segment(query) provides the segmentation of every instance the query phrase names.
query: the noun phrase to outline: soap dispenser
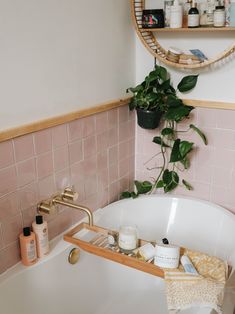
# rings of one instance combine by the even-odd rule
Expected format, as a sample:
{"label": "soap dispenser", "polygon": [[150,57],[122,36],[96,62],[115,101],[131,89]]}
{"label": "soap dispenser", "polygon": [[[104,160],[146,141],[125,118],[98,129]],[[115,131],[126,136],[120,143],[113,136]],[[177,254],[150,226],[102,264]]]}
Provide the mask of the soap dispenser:
{"label": "soap dispenser", "polygon": [[171,5],[170,18],[170,28],[182,28],[183,17],[183,13],[182,6],[180,5],[178,0],[174,0],[174,3],[172,7]]}
{"label": "soap dispenser", "polygon": [[34,264],[37,262],[36,243],[35,233],[31,232],[30,227],[26,227],[24,228],[23,229],[23,233],[19,235],[20,245],[21,259],[23,264],[26,266],[29,266]]}
{"label": "soap dispenser", "polygon": [[43,257],[49,253],[49,249],[48,230],[48,226],[46,221],[43,221],[43,216],[39,215],[37,215],[35,220],[32,224],[32,227],[34,232],[36,236],[37,251],[37,255],[39,258]]}

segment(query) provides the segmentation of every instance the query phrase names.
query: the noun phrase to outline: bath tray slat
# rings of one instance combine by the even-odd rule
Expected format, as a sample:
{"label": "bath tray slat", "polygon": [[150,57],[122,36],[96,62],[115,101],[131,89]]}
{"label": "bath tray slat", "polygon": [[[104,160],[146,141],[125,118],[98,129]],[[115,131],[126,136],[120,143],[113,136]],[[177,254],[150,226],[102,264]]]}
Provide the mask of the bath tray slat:
{"label": "bath tray slat", "polygon": [[[147,262],[140,260],[135,257],[122,254],[124,253],[114,251],[109,248],[101,246],[98,247],[100,240],[97,245],[95,239],[89,241],[85,241],[81,239],[75,238],[74,235],[83,230],[86,229],[102,235],[107,236],[110,230],[101,227],[95,226],[90,226],[85,223],[80,224],[64,235],[64,240],[68,242],[78,246],[85,251],[90,253],[119,263],[123,265],[128,266],[147,273],[160,277],[164,278],[164,273],[162,269],[156,266],[152,263]],[[148,242],[140,239],[139,242],[140,246]]]}

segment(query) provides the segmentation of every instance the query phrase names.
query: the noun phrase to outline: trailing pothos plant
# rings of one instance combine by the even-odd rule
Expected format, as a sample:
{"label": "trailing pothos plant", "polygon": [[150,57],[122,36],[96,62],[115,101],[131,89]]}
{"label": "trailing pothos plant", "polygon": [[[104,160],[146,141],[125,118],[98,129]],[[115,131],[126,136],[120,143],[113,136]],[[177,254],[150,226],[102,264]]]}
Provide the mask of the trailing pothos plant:
{"label": "trailing pothos plant", "polygon": [[187,128],[183,130],[178,130],[178,124],[184,120],[188,119],[194,107],[185,105],[182,100],[177,95],[178,91],[182,93],[190,91],[196,86],[198,77],[197,75],[190,75],[183,78],[178,85],[176,90],[171,84],[168,72],[164,67],[156,66],[154,70],[147,76],[143,82],[134,88],[129,89],[134,95],[129,106],[131,111],[135,108],[147,106],[148,109],[159,108],[162,112],[163,126],[158,135],[153,138],[153,142],[160,147],[160,152],[155,155],[161,154],[161,163],[155,167],[158,171],[157,177],[150,181],[134,181],[135,189],[133,192],[126,191],[122,193],[122,198],[136,197],[142,194],[149,194],[158,189],[162,188],[165,193],[172,191],[179,185],[183,185],[186,189],[191,190],[192,188],[191,184],[184,179],[180,179],[180,173],[190,167],[190,154],[194,147],[194,143],[189,141],[180,139],[180,134],[193,130],[200,136],[205,145],[207,145],[207,139],[203,132],[193,124],[189,124]]}

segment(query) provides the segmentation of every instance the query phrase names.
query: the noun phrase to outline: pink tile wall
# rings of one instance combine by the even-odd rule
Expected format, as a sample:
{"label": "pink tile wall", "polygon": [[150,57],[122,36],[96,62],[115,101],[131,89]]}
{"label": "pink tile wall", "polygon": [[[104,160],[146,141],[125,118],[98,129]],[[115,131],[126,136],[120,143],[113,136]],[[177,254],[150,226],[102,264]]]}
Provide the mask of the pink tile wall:
{"label": "pink tile wall", "polygon": [[[62,189],[67,186],[73,185],[79,193],[79,202],[90,207],[94,210],[118,199],[121,191],[128,189],[134,177],[135,115],[130,113],[127,106],[76,120],[72,122],[0,143],[0,274],[20,260],[18,237],[22,230],[22,227],[30,225],[34,219],[36,212],[36,204],[41,200]],[[47,218],[49,226],[49,237],[53,238],[62,232],[81,218],[81,213],[67,209],[62,209],[59,213]]]}
{"label": "pink tile wall", "polygon": [[[191,156],[191,168],[186,172],[180,174],[180,177],[189,181],[194,187],[194,191],[188,191],[182,187],[177,188],[176,194],[191,196],[211,201],[225,207],[235,213],[235,121],[235,111],[229,110],[210,109],[202,108],[198,108],[193,111],[193,118],[187,122],[193,123],[203,130],[207,136],[209,144],[205,146],[197,135],[191,131],[183,137],[196,144],[196,150]],[[136,134],[136,178],[139,180],[151,180],[152,177],[156,178],[158,171],[156,167],[161,164],[158,156],[151,158],[159,152],[159,146],[151,142],[153,137],[158,134],[157,130],[149,131],[137,127]],[[183,123],[178,129],[185,129]]]}

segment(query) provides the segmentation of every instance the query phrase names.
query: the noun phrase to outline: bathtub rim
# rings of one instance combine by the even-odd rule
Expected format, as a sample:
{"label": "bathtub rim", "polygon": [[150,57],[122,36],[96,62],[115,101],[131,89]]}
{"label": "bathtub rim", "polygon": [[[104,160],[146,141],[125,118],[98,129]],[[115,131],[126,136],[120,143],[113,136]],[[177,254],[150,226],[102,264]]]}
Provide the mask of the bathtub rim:
{"label": "bathtub rim", "polygon": [[[70,247],[75,247],[75,246],[63,240],[63,235],[73,228],[79,224],[83,222],[87,222],[87,218],[85,217],[79,221],[75,224],[71,226],[66,230],[50,241],[50,245],[51,249],[49,254],[43,258],[39,259],[37,263],[31,266],[24,266],[20,261],[5,271],[4,273],[0,274],[0,286],[6,282],[19,274],[36,267],[42,264],[55,257]],[[121,203],[127,203],[131,201],[138,201],[138,199],[165,198],[172,199],[178,199],[196,201],[196,202],[206,204],[214,207],[235,221],[235,216],[232,212],[225,208],[212,202],[192,197],[176,195],[152,194],[154,195],[142,195],[138,197],[140,198],[134,199],[122,199],[109,204],[102,208],[99,208],[93,213],[95,222],[100,219],[102,215],[104,215],[106,210],[110,208],[115,207]]]}

